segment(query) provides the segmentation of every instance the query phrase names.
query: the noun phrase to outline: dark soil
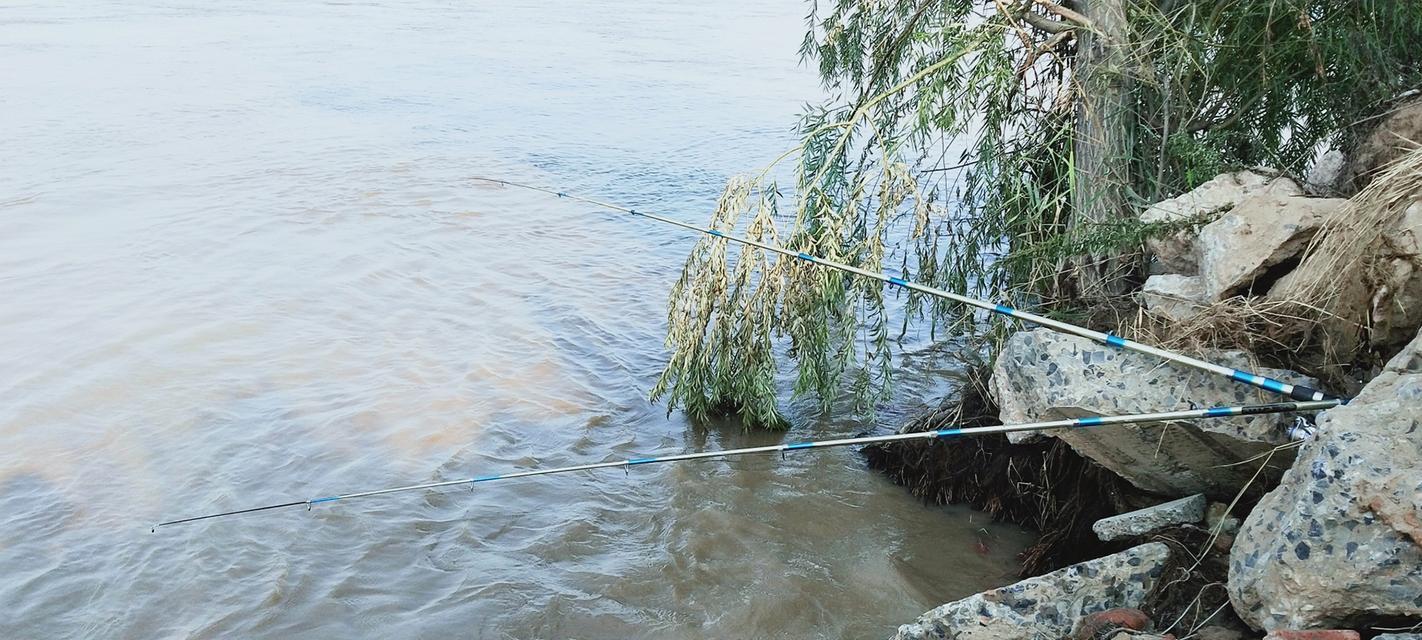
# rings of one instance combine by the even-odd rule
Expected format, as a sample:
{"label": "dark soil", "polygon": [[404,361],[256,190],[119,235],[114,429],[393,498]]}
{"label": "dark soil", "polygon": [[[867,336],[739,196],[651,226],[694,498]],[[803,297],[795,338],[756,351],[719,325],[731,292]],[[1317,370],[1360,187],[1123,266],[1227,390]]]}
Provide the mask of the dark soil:
{"label": "dark soil", "polygon": [[1228,573],[1228,548],[1231,538],[1225,534],[1212,542],[1210,531],[1201,526],[1188,525],[1169,529],[1136,539],[1121,542],[1127,546],[1155,542],[1165,543],[1171,550],[1171,556],[1156,587],[1141,608],[1155,623],[1157,631],[1183,637],[1204,626],[1225,627],[1245,634],[1249,637],[1258,637],[1235,615],[1225,587]]}

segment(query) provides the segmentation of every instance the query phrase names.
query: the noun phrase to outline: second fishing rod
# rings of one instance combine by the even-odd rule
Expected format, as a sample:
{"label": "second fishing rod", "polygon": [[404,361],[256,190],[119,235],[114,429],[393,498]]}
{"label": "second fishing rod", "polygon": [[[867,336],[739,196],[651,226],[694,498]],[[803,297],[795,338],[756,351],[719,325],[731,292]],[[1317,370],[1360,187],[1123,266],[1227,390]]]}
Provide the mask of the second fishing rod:
{"label": "second fishing rod", "polygon": [[785,248],[727,234],[710,227],[704,227],[656,214],[566,192],[495,178],[474,177],[470,179],[539,192],[641,217],[761,249],[829,268],[881,281],[891,285],[950,300],[1002,315],[1094,341],[1110,347],[1143,353],[1205,371],[1302,401],[1343,400],[1307,386],[1292,384],[1173,352],[1126,338],[1049,318],[1000,304],[973,298],[884,273],[872,271]]}
{"label": "second fishing rod", "polygon": [[407,485],[275,503],[253,507],[174,519],[154,524],[151,530],[155,532],[160,528],[215,519],[315,505],[384,495],[465,485],[469,486],[503,480],[613,468],[627,468],[644,465],[772,453],[784,454],[795,451],[884,443],[1045,430],[1063,428],[1086,428],[1110,425],[1155,423],[1191,419],[1209,419],[1324,410],[1337,405],[1336,401],[1296,402],[1204,408],[1126,415],[1085,417],[1006,425],[975,427],[954,427],[916,432],[785,443],[753,447],[653,456],[520,471]]}

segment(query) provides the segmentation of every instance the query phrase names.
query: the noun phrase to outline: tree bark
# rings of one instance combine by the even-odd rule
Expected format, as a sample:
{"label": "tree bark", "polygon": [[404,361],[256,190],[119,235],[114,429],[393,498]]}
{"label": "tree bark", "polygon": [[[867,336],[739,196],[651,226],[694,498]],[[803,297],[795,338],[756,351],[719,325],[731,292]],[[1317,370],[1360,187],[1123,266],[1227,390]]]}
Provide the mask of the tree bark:
{"label": "tree bark", "polygon": [[[1129,60],[1126,0],[1077,0],[1076,9],[1090,20],[1094,29],[1079,29],[1075,74],[1079,95],[1074,153],[1073,215],[1070,225],[1071,237],[1079,240],[1088,236],[1102,225],[1119,222],[1132,214],[1128,203],[1129,169],[1134,146],[1131,89],[1127,71]],[[1116,255],[1084,255],[1076,257],[1072,272],[1077,295],[1088,299],[1121,295],[1127,292],[1130,278],[1135,274],[1137,260]]]}

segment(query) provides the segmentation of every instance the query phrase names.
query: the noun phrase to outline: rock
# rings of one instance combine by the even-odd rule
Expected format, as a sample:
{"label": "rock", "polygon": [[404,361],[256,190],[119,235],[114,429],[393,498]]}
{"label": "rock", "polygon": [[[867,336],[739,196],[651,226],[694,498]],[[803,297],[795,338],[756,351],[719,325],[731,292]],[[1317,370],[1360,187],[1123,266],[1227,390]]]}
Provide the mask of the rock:
{"label": "rock", "polygon": [[914,623],[901,626],[894,638],[900,640],[943,639],[983,640],[1032,639],[1055,640],[1071,634],[1076,623],[1088,614],[1120,607],[1139,608],[1154,587],[1169,557],[1169,549],[1163,543],[1150,543],[1106,557],[1075,564],[1057,571],[971,596],[936,608],[920,616]]}
{"label": "rock", "polygon": [[1402,105],[1387,115],[1355,148],[1342,177],[1353,190],[1360,190],[1368,185],[1376,175],[1411,149],[1416,149],[1422,142],[1422,99],[1417,99]]}
{"label": "rock", "polygon": [[1305,443],[1278,488],[1266,495],[1246,518],[1230,555],[1228,589],[1237,614],[1255,628],[1269,629],[1394,624],[1401,619],[1422,619],[1422,337],[1420,333],[1349,404],[1326,411],[1319,417],[1317,437]]}
{"label": "rock", "polygon": [[1357,631],[1345,630],[1281,630],[1271,631],[1264,640],[1360,640],[1360,635]]}
{"label": "rock", "polygon": [[[1335,367],[1341,362],[1352,362],[1366,343],[1366,309],[1370,295],[1369,286],[1363,277],[1338,278],[1327,285],[1332,288],[1329,312],[1320,315],[1313,327],[1320,345],[1315,351],[1298,354],[1301,361],[1306,362],[1312,367]],[[1291,302],[1296,303],[1311,300],[1314,294],[1304,285],[1313,274],[1307,272],[1311,266],[1306,261],[1272,286],[1266,296],[1267,301],[1280,303]],[[1357,392],[1356,386],[1347,391]]]}
{"label": "rock", "polygon": [[1213,502],[1208,505],[1205,515],[1205,522],[1209,530],[1231,535],[1237,531],[1240,525],[1240,520],[1230,515],[1228,505],[1218,502]]}
{"label": "rock", "polygon": [[[990,386],[1004,423],[1101,415],[1116,415],[1278,401],[1279,396],[1218,376],[1139,353],[1114,349],[1085,339],[1040,329],[1016,333],[1006,342],[995,364]],[[1165,424],[1115,425],[1050,431],[1045,434],[1061,438],[1081,453],[1145,490],[1173,498],[1203,493],[1216,500],[1230,501],[1243,486],[1251,485],[1256,496],[1269,488],[1292,460],[1292,450],[1275,453],[1256,481],[1250,483],[1267,452],[1289,441],[1284,431],[1293,421],[1286,413],[1248,417],[1206,419]],[[1207,360],[1297,384],[1317,386],[1314,380],[1292,372],[1252,367],[1244,353],[1211,351],[1202,356]]]}
{"label": "rock", "polygon": [[1184,322],[1197,316],[1210,302],[1206,293],[1203,279],[1198,276],[1189,276],[1174,274],[1148,276],[1140,293],[1141,304],[1152,314],[1163,317],[1175,322]]}
{"label": "rock", "polygon": [[[1366,349],[1385,357],[1397,352],[1408,343],[1422,324],[1422,192],[1413,198],[1395,204],[1395,214],[1375,225],[1375,234],[1360,253],[1352,258],[1349,277],[1326,280],[1333,298],[1328,304],[1328,313],[1317,320],[1322,354],[1328,355],[1328,365],[1351,360]],[[1317,278],[1316,268],[1307,262],[1280,280],[1269,290],[1268,299],[1275,301],[1308,301],[1313,294],[1309,290],[1310,281]],[[1369,215],[1367,211],[1354,210],[1343,214]],[[1325,251],[1318,259],[1330,260],[1333,256]],[[1359,233],[1345,228],[1340,233]]]}
{"label": "rock", "polygon": [[1303,251],[1322,225],[1325,216],[1347,201],[1342,199],[1289,197],[1266,193],[1247,197],[1218,219],[1204,226],[1199,232],[1200,268],[1206,299],[1213,301],[1244,293],[1265,293],[1271,285],[1297,265]]}
{"label": "rock", "polygon": [[[1139,216],[1144,223],[1165,223],[1203,217],[1226,211],[1250,194],[1262,192],[1273,193],[1283,196],[1301,195],[1303,191],[1297,184],[1288,178],[1268,176],[1248,171],[1220,175],[1184,194],[1152,205]],[[1199,251],[1196,242],[1196,232],[1183,230],[1173,234],[1148,240],[1147,246],[1165,273],[1193,274],[1197,272],[1199,261]]]}
{"label": "rock", "polygon": [[1330,149],[1318,155],[1305,173],[1304,181],[1310,193],[1323,194],[1333,194],[1338,190],[1337,186],[1347,164],[1347,158],[1342,152],[1335,149]]}
{"label": "rock", "polygon": [[1102,519],[1094,523],[1092,529],[1102,541],[1111,541],[1123,538],[1143,535],[1167,527],[1183,524],[1197,523],[1203,519],[1207,500],[1203,494],[1196,494],[1191,496],[1147,508]]}
{"label": "rock", "polygon": [[1371,321],[1369,341],[1373,346],[1384,350],[1404,344],[1422,323],[1422,199],[1412,203],[1392,225],[1384,235],[1381,249],[1384,253],[1383,280],[1375,290],[1370,301],[1369,317]]}
{"label": "rock", "polygon": [[1086,616],[1076,625],[1076,629],[1072,636],[1072,640],[1094,640],[1115,630],[1128,630],[1139,631],[1151,628],[1153,622],[1145,613],[1138,609],[1122,607],[1093,613]]}
{"label": "rock", "polygon": [[1152,633],[1136,631],[1119,631],[1110,636],[1110,640],[1177,640],[1176,636],[1169,634],[1161,635]]}
{"label": "rock", "polygon": [[1210,625],[1201,628],[1193,634],[1194,640],[1249,640],[1258,636],[1248,636],[1243,633],[1227,627]]}
{"label": "rock", "polygon": [[1422,633],[1387,633],[1374,636],[1372,640],[1422,640]]}

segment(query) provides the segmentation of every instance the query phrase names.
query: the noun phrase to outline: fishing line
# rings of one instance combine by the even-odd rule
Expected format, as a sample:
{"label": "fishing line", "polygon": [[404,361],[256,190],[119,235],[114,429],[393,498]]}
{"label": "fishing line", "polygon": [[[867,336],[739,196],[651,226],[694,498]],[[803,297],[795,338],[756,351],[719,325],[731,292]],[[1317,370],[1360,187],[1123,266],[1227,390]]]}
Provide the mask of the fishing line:
{"label": "fishing line", "polygon": [[157,528],[239,515],[339,501],[397,493],[520,478],[610,468],[628,468],[638,465],[780,452],[912,440],[1079,427],[1322,410],[1340,405],[1344,401],[1302,385],[1295,385],[1190,357],[1124,338],[895,277],[749,239],[732,236],[716,230],[590,198],[501,179],[472,178],[478,180],[535,191],[626,213],[731,241],[956,302],[1084,338],[1112,347],[1148,354],[1288,396],[1300,402],[1277,403],[1164,412],[1082,418],[974,428],[953,428],[903,434],[813,441],[602,462],[402,486],[307,499],[165,521],[152,526],[155,533]]}
{"label": "fishing line", "polygon": [[1316,401],[1339,399],[1304,385],[1296,385],[1202,360],[1110,334],[1052,319],[1024,311],[910,281],[881,272],[876,272],[781,247],[727,234],[717,230],[587,197],[501,179],[472,177],[472,179],[539,192],[641,217],[798,259],[811,263],[878,280],[891,285],[950,300],[1097,342],[1113,348],[1135,351],[1202,370],[1263,389],[1285,395],[1296,401]]}
{"label": "fishing line", "polygon": [[919,440],[1064,428],[1081,428],[1105,425],[1147,423],[1189,419],[1217,418],[1321,410],[1340,405],[1338,400],[1276,403],[1112,416],[1091,417],[983,427],[953,428],[887,435],[798,442],[764,446],[637,458],[543,469],[538,469],[380,489],[286,502],[244,509],[176,519],[157,523],[152,529],[239,515],[302,506],[309,508],[313,505],[396,493],[464,485],[473,485],[496,481],[609,468],[626,468],[649,464],[793,451],[912,440]]}

